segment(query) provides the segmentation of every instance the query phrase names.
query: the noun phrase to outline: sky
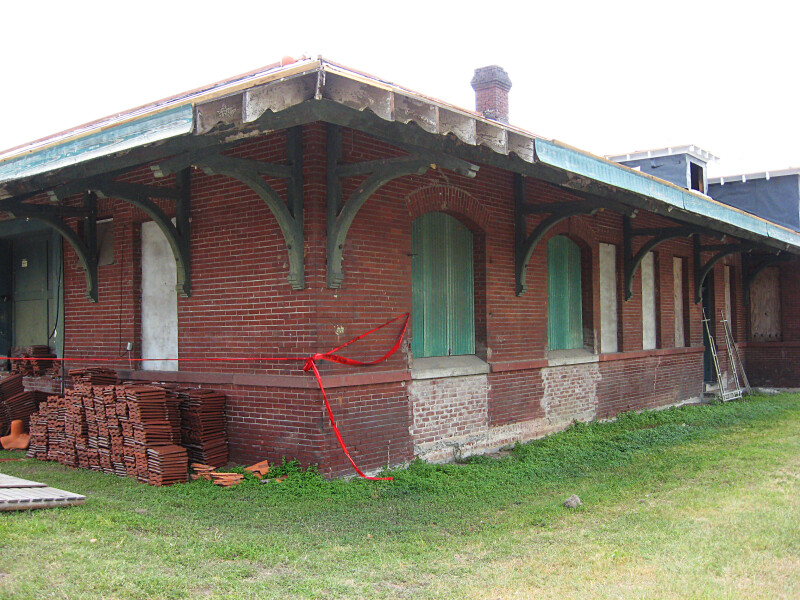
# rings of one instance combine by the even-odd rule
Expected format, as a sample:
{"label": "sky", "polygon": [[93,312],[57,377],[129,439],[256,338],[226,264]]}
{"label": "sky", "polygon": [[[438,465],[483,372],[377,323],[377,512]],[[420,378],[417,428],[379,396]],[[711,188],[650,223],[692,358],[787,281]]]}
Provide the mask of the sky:
{"label": "sky", "polygon": [[708,166],[711,176],[800,167],[800,120],[796,116],[798,44],[796,32],[800,3],[684,0],[655,1],[444,2],[410,0],[361,2],[193,1],[172,0],[44,2],[1,3],[2,43],[0,56],[0,149],[10,148],[92,120],[273,63],[285,56],[320,56],[462,107],[474,109],[474,93],[469,84],[476,67],[500,64],[511,76],[510,123],[547,138],[553,138],[602,156],[693,143],[721,158]]}

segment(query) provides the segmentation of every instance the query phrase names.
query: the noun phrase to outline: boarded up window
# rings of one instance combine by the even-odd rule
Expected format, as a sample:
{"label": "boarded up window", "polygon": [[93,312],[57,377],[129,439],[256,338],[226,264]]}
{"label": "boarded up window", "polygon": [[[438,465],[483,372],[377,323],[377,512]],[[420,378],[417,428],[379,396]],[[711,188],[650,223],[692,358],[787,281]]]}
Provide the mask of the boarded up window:
{"label": "boarded up window", "polygon": [[687,345],[688,333],[688,288],[686,277],[685,259],[680,257],[673,257],[673,295],[674,317],[674,347],[682,347]]}
{"label": "boarded up window", "polygon": [[778,267],[769,267],[757,274],[750,287],[750,315],[751,339],[755,341],[779,341],[781,337],[780,293],[779,272]]}
{"label": "boarded up window", "polygon": [[443,213],[436,212],[419,216],[412,224],[412,353],[417,357],[475,354],[473,243],[473,233],[456,219]]}
{"label": "boarded up window", "polygon": [[[147,222],[142,224],[141,234],[142,238],[142,359],[161,359],[178,358],[178,313],[176,285],[177,277],[177,269],[175,259],[169,243],[156,222]],[[173,371],[178,370],[178,361],[147,360],[142,363],[143,370],[156,370]]]}
{"label": "boarded up window", "polygon": [[600,303],[601,315],[601,353],[612,353],[618,351],[618,331],[617,298],[616,257],[616,246],[602,243],[599,246]]}
{"label": "boarded up window", "polygon": [[643,349],[654,349],[657,345],[657,326],[656,293],[655,264],[654,254],[649,251],[644,257],[641,263],[642,307],[642,333]]}
{"label": "boarded up window", "polygon": [[584,344],[583,335],[581,280],[581,250],[576,244],[564,236],[555,236],[549,240],[547,245],[548,261],[548,342],[550,350],[573,349],[582,348]]}
{"label": "boarded up window", "polygon": [[725,319],[727,319],[732,332],[734,332],[734,324],[735,319],[734,310],[732,290],[733,290],[733,268],[729,265],[724,265],[724,283],[725,309]]}
{"label": "boarded up window", "polygon": [[113,219],[105,219],[107,220],[98,221],[96,225],[97,238],[98,262],[98,266],[102,266],[109,265],[114,263],[114,240]]}

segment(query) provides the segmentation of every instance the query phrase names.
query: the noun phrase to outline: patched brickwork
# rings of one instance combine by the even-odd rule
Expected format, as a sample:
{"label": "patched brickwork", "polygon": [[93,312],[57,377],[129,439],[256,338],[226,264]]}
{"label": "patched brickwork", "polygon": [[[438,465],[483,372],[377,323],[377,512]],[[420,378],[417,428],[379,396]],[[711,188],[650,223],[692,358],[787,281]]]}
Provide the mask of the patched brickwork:
{"label": "patched brickwork", "polygon": [[491,388],[491,401],[489,407],[490,422],[493,427],[545,417],[544,410],[541,403],[543,394],[541,372],[537,369],[511,371],[489,374],[489,381]]}
{"label": "patched brickwork", "polygon": [[553,425],[575,421],[589,421],[595,418],[597,413],[598,399],[597,390],[601,375],[597,362],[564,366],[550,367],[542,369],[541,375],[544,389],[542,404],[546,418]]}
{"label": "patched brickwork", "polygon": [[442,444],[451,445],[458,445],[464,442],[463,436],[485,432],[488,428],[488,378],[484,375],[469,376],[413,381],[408,385],[408,396],[412,418],[409,432],[414,445],[414,453],[422,456],[440,448]]}

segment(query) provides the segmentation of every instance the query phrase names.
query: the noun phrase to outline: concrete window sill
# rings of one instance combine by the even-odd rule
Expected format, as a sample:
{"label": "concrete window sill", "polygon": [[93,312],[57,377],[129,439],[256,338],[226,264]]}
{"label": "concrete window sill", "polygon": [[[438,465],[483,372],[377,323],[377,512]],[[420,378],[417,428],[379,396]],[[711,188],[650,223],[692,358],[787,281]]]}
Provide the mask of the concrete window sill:
{"label": "concrete window sill", "polygon": [[411,371],[411,380],[424,379],[433,379],[483,374],[490,373],[490,365],[473,354],[463,356],[452,356],[417,358],[413,359],[413,367]]}
{"label": "concrete window sill", "polygon": [[599,361],[599,355],[595,354],[588,350],[582,349],[573,349],[571,350],[561,350],[549,351],[547,354],[548,366],[564,366],[578,364],[597,362]]}

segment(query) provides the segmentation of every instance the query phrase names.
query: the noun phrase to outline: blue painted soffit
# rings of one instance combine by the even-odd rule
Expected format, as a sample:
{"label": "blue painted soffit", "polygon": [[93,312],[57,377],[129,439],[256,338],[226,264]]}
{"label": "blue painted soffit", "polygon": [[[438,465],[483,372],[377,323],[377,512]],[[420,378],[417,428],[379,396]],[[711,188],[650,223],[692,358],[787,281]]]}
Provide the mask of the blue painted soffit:
{"label": "blue painted soffit", "polygon": [[0,162],[0,184],[12,180],[25,178],[138,147],[151,143],[192,132],[194,125],[194,109],[190,103],[109,127],[63,143],[59,143],[39,150]]}
{"label": "blue painted soffit", "polygon": [[771,223],[765,220],[733,208],[698,194],[625,168],[614,163],[554,142],[538,138],[534,141],[537,160],[541,163],[659,201],[670,206],[680,209],[786,244],[800,248],[800,234]]}

